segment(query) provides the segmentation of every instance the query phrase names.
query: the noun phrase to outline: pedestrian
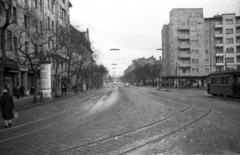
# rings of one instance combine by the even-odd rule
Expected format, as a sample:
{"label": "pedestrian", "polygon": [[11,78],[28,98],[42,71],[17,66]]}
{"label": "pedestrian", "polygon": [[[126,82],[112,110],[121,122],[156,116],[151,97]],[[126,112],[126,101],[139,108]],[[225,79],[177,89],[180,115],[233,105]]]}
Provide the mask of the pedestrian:
{"label": "pedestrian", "polygon": [[13,114],[14,108],[13,98],[9,93],[8,91],[4,89],[3,92],[3,96],[2,94],[0,103],[2,111],[2,116],[5,121],[5,128],[10,127],[11,127],[12,123],[11,125],[11,119],[13,118]]}
{"label": "pedestrian", "polygon": [[4,87],[5,91],[6,89],[10,95],[10,87],[6,84]]}
{"label": "pedestrian", "polygon": [[67,94],[67,87],[65,83],[62,85],[62,97],[65,93],[65,97]]}
{"label": "pedestrian", "polygon": [[22,97],[23,99],[25,89],[26,88],[22,85],[21,84],[20,91]]}
{"label": "pedestrian", "polygon": [[21,94],[19,85],[17,88],[16,96],[18,100],[19,99]]}

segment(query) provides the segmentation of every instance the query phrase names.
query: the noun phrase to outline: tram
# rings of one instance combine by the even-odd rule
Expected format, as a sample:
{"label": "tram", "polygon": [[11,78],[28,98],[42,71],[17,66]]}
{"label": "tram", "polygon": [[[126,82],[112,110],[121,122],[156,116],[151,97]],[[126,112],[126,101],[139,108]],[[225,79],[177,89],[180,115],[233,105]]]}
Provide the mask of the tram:
{"label": "tram", "polygon": [[211,73],[207,75],[207,91],[208,93],[213,95],[214,96],[218,96],[216,95],[222,96],[238,98],[240,98],[240,69],[236,69],[234,70],[220,71]]}

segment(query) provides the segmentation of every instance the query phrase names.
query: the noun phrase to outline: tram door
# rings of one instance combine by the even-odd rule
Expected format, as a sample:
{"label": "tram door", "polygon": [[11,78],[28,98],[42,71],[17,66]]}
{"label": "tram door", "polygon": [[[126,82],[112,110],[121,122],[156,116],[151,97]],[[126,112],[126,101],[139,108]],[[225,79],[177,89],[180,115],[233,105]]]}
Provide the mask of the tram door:
{"label": "tram door", "polygon": [[232,84],[233,88],[233,96],[237,97],[238,95],[239,97],[239,92],[238,79],[238,75],[233,75],[233,86]]}
{"label": "tram door", "polygon": [[240,75],[237,75],[237,92],[239,98],[240,96]]}

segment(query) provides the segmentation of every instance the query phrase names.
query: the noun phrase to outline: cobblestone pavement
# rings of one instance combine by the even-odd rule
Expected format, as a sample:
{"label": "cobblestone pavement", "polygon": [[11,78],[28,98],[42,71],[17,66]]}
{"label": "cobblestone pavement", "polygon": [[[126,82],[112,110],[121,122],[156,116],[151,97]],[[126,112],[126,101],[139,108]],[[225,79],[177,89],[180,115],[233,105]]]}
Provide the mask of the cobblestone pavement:
{"label": "cobblestone pavement", "polygon": [[[239,140],[239,123],[240,105],[234,101],[224,101],[221,99],[209,98],[205,91],[196,89],[188,90],[183,90],[175,89],[170,92],[155,90],[149,87],[124,87],[120,84],[119,87],[104,88],[77,95],[25,109],[19,111],[19,118],[13,121],[14,127],[7,129],[0,129],[0,146],[1,154],[7,154],[12,155],[19,154],[24,155],[41,154],[60,154],[64,155],[72,154],[76,155],[81,154],[85,155],[112,154],[121,154],[131,149],[138,148],[126,154],[210,154],[220,154],[237,153],[240,147]],[[211,107],[210,101],[214,107],[210,113],[195,123],[172,134],[155,143],[148,143],[154,140],[190,123],[206,113]]]}

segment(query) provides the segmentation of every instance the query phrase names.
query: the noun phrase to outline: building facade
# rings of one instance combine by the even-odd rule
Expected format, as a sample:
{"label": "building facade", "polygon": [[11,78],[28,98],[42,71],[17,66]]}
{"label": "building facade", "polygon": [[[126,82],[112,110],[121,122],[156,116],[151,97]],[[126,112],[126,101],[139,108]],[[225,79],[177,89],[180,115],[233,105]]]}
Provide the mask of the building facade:
{"label": "building facade", "polygon": [[236,14],[234,13],[229,13],[231,14],[227,14],[217,15],[212,18],[205,18],[205,42],[209,44],[205,44],[205,53],[207,57],[206,66],[206,72],[207,74],[214,71],[218,71],[235,69],[239,69],[240,67],[240,16],[236,16]]}
{"label": "building facade", "polygon": [[162,29],[162,47],[163,64],[162,77],[169,86],[181,87],[188,86],[186,87],[202,86],[206,86],[206,75],[214,71],[218,71],[239,68],[240,57],[238,56],[240,39],[239,34],[240,30],[239,21],[239,17],[235,16],[235,14],[226,14],[215,16],[212,18],[204,18],[202,8],[189,8],[187,9],[182,8],[170,10],[170,21],[168,25],[164,25]]}
{"label": "building facade", "polygon": [[[18,86],[24,86],[26,90],[29,90],[33,85],[34,80],[33,73],[31,69],[27,64],[23,65],[17,64],[14,58],[12,53],[16,52],[19,46],[17,37],[16,32],[19,28],[26,28],[30,24],[34,24],[36,25],[35,29],[41,31],[45,25],[50,29],[56,29],[61,26],[69,26],[70,24],[69,10],[72,6],[69,0],[23,0],[18,3],[13,2],[12,13],[13,18],[13,24],[7,27],[6,36],[6,51],[7,59],[5,71],[5,84],[9,85],[12,94],[14,88]],[[2,19],[0,22],[0,27],[5,21],[5,12],[0,4],[0,18]],[[29,39],[25,38],[25,47],[31,54],[33,48],[30,44]],[[37,18],[30,22],[29,17],[29,11]],[[48,44],[44,47],[39,48],[48,48]],[[64,69],[64,63],[61,68]],[[54,66],[52,62],[52,70]]]}

